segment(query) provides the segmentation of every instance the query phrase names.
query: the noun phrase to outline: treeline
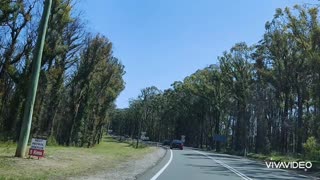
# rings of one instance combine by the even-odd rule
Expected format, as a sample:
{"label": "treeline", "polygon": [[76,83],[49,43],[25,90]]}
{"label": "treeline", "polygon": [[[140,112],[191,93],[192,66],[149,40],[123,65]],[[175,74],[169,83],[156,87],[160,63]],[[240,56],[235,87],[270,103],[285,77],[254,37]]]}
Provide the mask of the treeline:
{"label": "treeline", "polygon": [[[99,142],[103,132],[105,124],[109,121],[109,113],[115,108],[114,101],[119,94],[124,88],[124,82],[122,78],[124,74],[124,67],[121,63],[112,53],[112,43],[105,37],[88,33],[79,12],[76,8],[74,0],[53,0],[41,66],[41,70],[32,123],[31,136],[35,137],[40,136],[49,138],[49,143],[56,143],[64,145],[86,146],[90,147]],[[43,7],[43,2],[35,0],[21,0],[17,1],[1,0],[0,5],[0,140],[18,140],[20,131],[27,91],[31,74],[32,56],[37,36],[37,30],[41,16],[39,13]]]}
{"label": "treeline", "polygon": [[[320,154],[318,143],[320,139],[320,38],[319,11],[317,7],[303,7],[297,5],[293,8],[277,9],[273,19],[265,24],[265,32],[260,41],[250,47],[244,43],[237,43],[230,50],[225,52],[217,59],[218,63],[197,71],[182,81],[174,82],[170,88],[162,92],[155,87],[151,87],[144,89],[139,97],[131,101],[129,108],[118,110],[113,116],[113,120],[110,128],[120,134],[126,134],[135,137],[142,131],[146,131],[148,136],[154,141],[159,141],[176,138],[180,139],[182,134],[186,136],[186,145],[197,147],[209,147],[214,148],[218,151],[225,150],[240,154],[248,152],[263,153],[277,152],[298,154],[311,152],[313,158]],[[214,135],[222,135],[227,137],[227,143],[213,141]]]}

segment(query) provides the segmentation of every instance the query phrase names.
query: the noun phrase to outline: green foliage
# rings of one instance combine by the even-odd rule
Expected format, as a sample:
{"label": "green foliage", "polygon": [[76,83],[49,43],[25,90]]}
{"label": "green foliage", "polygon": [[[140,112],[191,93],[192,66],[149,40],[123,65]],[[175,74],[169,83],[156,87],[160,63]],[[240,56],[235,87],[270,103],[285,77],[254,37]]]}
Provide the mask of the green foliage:
{"label": "green foliage", "polygon": [[[66,126],[64,121],[59,121],[58,124],[63,130],[64,134],[58,134],[57,138],[60,144],[67,144],[81,146],[92,147],[98,142],[102,135],[104,127],[108,122],[108,113],[112,110],[114,101],[124,87],[124,82],[122,78],[124,72],[124,68],[117,58],[112,56],[112,45],[107,38],[98,35],[94,37],[88,37],[80,55],[80,64],[70,81],[69,87],[65,93],[70,96],[69,97],[63,106],[68,107],[69,122]],[[68,138],[63,137],[66,133]]]}
{"label": "green foliage", "polygon": [[[100,142],[105,127],[109,121],[109,114],[114,108],[114,100],[124,88],[124,82],[122,78],[125,72],[124,67],[117,58],[112,55],[112,43],[105,37],[98,35],[94,36],[87,33],[84,26],[80,15],[75,8],[73,0],[53,0],[43,55],[39,82],[33,116],[31,136],[43,136],[48,137],[48,145],[55,145],[59,144],[91,147]],[[31,63],[31,55],[34,48],[34,40],[37,35],[36,29],[39,22],[38,13],[38,8],[43,6],[42,1],[21,1],[13,2],[4,0],[0,4],[0,31],[5,33],[0,36],[0,43],[4,48],[0,52],[0,125],[1,139],[11,139],[16,140],[19,136],[20,129],[24,106],[26,91],[30,77]],[[7,26],[1,26],[4,22]]]}
{"label": "green foliage", "polygon": [[50,136],[49,137],[47,140],[47,145],[50,146],[55,146],[59,145],[55,138],[56,137]]}
{"label": "green foliage", "polygon": [[[124,66],[113,54],[112,43],[104,36],[87,34],[80,16],[75,15],[77,11],[72,0],[54,0],[41,67],[41,74],[34,111],[32,134],[50,137],[49,144],[57,144],[91,147],[100,142],[103,133],[108,128],[120,135],[127,135],[135,139],[145,131],[151,140],[160,141],[167,139],[180,139],[182,134],[186,136],[186,145],[198,147],[208,146],[212,149],[242,154],[249,152],[256,154],[267,154],[273,151],[284,153],[300,154],[305,151],[306,157],[314,159],[319,150],[314,145],[315,140],[320,140],[319,126],[320,98],[320,38],[319,11],[318,7],[305,7],[297,5],[292,8],[277,9],[273,18],[265,26],[266,30],[260,41],[251,46],[243,42],[236,44],[216,59],[219,63],[198,70],[181,81],[174,82],[170,88],[162,91],[153,86],[144,88],[139,96],[131,101],[129,108],[120,110],[116,109],[114,102],[124,87]],[[39,23],[36,7],[42,7],[41,1],[18,1],[14,2],[3,0],[0,4],[0,28],[1,34],[0,43],[4,48],[0,52],[0,124],[1,140],[16,140],[19,134],[26,92],[30,75],[31,54],[34,48],[34,40],[37,35],[35,24]],[[213,142],[212,137],[217,134],[227,136],[227,143]]]}
{"label": "green foliage", "polygon": [[[204,145],[216,150],[226,151],[241,155],[248,153],[269,155],[271,151],[281,153],[273,157],[286,158],[284,154],[299,158],[302,151],[302,145],[310,136],[314,136],[316,140],[320,139],[319,129],[320,125],[319,117],[320,105],[320,70],[319,24],[318,7],[305,7],[297,5],[292,8],[277,9],[273,19],[265,24],[266,30],[261,40],[254,45],[250,46],[243,42],[235,44],[229,51],[225,51],[218,59],[219,64],[200,69],[183,80],[174,82],[170,88],[156,93],[148,93],[151,88],[145,88],[139,96],[131,101],[129,108],[118,110],[112,115],[110,128],[120,135],[140,136],[140,131],[145,131],[152,141],[162,141],[166,139],[180,139],[182,135],[186,135],[186,145],[203,148]],[[211,140],[217,134],[227,136],[227,143],[221,143]]]}
{"label": "green foliage", "polygon": [[315,138],[315,137],[312,136],[307,139],[306,143],[303,144],[304,149],[306,158],[309,160],[320,160],[320,147]]}

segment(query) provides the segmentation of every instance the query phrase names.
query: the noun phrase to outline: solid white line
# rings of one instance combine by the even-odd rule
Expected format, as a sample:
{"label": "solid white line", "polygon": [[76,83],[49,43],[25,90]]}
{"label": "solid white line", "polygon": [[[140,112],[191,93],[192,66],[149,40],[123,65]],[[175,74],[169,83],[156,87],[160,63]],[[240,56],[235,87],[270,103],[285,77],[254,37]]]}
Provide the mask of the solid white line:
{"label": "solid white line", "polygon": [[171,148],[170,150],[170,158],[168,162],[166,163],[164,167],[161,167],[163,168],[159,170],[150,180],[156,180],[163,172],[169,165],[171,162],[173,158],[173,154]]}
{"label": "solid white line", "polygon": [[242,178],[242,179],[247,180],[253,180],[242,173],[233,168],[226,164],[221,161],[217,160],[216,160],[213,158],[209,156],[204,153],[198,151],[194,151],[205,156],[211,159],[217,163],[233,172]]}

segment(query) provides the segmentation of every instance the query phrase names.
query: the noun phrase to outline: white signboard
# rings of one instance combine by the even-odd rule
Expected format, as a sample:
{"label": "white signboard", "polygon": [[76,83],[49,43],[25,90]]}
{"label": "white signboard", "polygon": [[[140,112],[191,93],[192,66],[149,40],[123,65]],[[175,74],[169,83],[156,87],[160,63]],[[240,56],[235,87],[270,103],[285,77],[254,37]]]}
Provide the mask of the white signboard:
{"label": "white signboard", "polygon": [[185,142],[185,135],[181,135],[181,140],[184,144]]}
{"label": "white signboard", "polygon": [[146,137],[146,132],[141,132],[141,134],[140,139],[143,140],[149,140],[149,137]]}
{"label": "white signboard", "polygon": [[31,149],[42,150],[44,150],[46,145],[46,140],[40,139],[38,139],[32,138],[31,145]]}

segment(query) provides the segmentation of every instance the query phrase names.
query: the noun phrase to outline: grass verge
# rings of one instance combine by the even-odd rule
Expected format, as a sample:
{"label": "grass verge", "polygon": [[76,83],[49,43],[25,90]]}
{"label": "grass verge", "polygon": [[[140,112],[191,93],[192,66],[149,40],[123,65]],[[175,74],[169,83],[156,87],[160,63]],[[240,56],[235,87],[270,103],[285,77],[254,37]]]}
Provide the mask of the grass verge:
{"label": "grass verge", "polygon": [[136,149],[131,147],[128,143],[119,143],[109,137],[105,137],[101,143],[92,148],[65,147],[61,146],[50,146],[46,147],[45,158],[39,160],[35,159],[27,159],[13,157],[16,146],[14,143],[0,143],[0,179],[65,179],[72,176],[78,176],[94,174],[99,171],[112,169],[122,162],[141,158],[144,154],[152,152],[155,148],[140,148]]}

